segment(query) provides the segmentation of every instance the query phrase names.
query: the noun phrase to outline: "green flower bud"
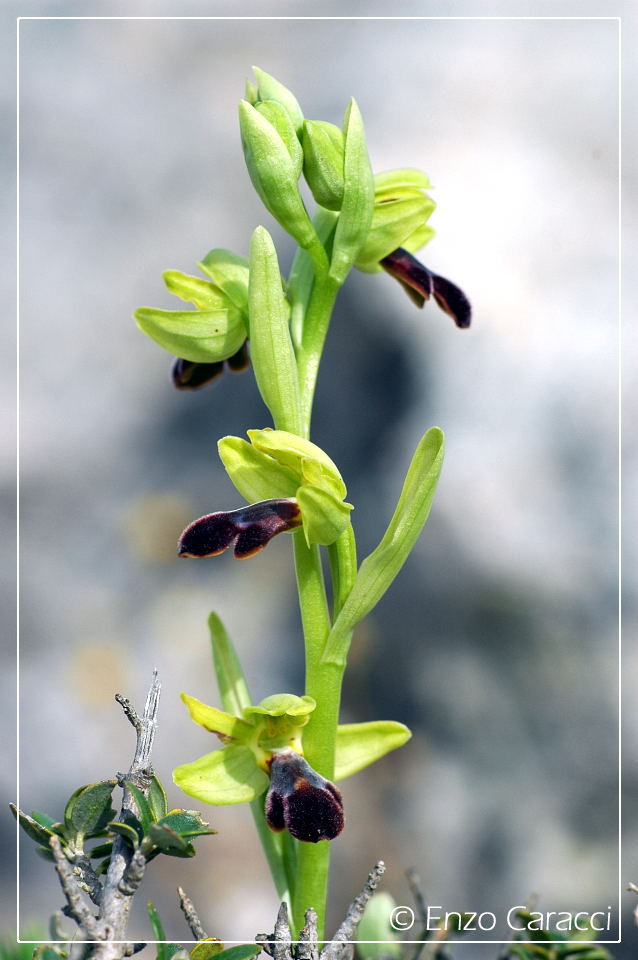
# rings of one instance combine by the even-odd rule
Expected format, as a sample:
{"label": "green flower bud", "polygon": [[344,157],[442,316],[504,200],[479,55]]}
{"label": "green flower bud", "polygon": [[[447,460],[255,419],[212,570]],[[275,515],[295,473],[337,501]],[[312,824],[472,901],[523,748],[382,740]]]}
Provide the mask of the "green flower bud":
{"label": "green flower bud", "polygon": [[374,208],[371,225],[364,244],[359,253],[356,263],[357,268],[365,272],[377,272],[382,270],[378,262],[400,247],[412,252],[419,249],[435,234],[427,222],[436,205],[430,197],[422,191],[431,185],[426,175],[417,170],[403,169],[375,175],[375,191]]}
{"label": "green flower bud", "polygon": [[257,89],[250,83],[250,93],[256,92],[256,99],[249,102],[255,103],[257,99],[262,100],[276,101],[284,107],[290,117],[297,134],[301,134],[304,119],[302,110],[297,100],[291,91],[273,77],[257,67],[253,66],[253,71],[258,82]]}
{"label": "green flower bud", "polygon": [[265,115],[245,100],[241,100],[239,108],[240,130],[246,163],[252,183],[267,209],[283,227],[302,247],[307,248],[316,242],[316,234],[299,193],[298,182],[301,169],[298,159],[293,159],[289,147],[276,128]]}
{"label": "green flower bud", "polygon": [[275,426],[294,431],[300,431],[301,416],[297,368],[289,328],[289,312],[282,290],[282,282],[276,253],[272,239],[264,227],[257,227],[252,236],[250,253],[249,311],[251,338],[251,354],[258,386],[262,397],[272,416]]}
{"label": "green flower bud", "polygon": [[305,178],[317,203],[330,210],[340,210],[343,202],[344,188],[344,157],[345,149],[343,132],[336,126],[327,122],[305,120],[303,131],[303,168]]}
{"label": "green flower bud", "polygon": [[369,160],[363,123],[356,101],[352,98],[344,116],[344,188],[342,205],[336,228],[329,274],[338,284],[342,284],[351,268],[358,258],[371,224],[374,206],[374,182]]}
{"label": "green flower bud", "polygon": [[303,166],[303,150],[289,115],[283,106],[275,101],[260,101],[255,105],[255,109],[271,123],[283,141],[293,162],[297,178],[299,179]]}

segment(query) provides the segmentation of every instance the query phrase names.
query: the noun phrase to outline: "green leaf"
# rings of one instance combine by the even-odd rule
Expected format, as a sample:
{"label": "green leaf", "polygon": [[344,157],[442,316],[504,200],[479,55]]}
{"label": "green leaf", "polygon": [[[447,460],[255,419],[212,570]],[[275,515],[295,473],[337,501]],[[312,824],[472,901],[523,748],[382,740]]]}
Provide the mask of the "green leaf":
{"label": "green leaf", "polygon": [[57,826],[57,821],[52,817],[46,814],[36,810],[31,810],[31,818],[43,826],[55,832],[54,827]]}
{"label": "green leaf", "polygon": [[209,824],[204,822],[199,812],[186,810],[174,810],[169,813],[160,821],[159,826],[168,826],[182,837],[199,836],[217,834],[216,830],[210,828]]}
{"label": "green leaf", "polygon": [[68,953],[62,950],[57,950],[48,945],[41,945],[34,950],[32,956],[33,960],[60,960],[60,958],[68,956]]}
{"label": "green leaf", "polygon": [[350,522],[350,512],[353,508],[351,504],[347,503],[332,493],[313,485],[302,485],[297,492],[296,498],[301,511],[304,532],[308,546],[313,544],[328,545],[334,543]]}
{"label": "green leaf", "polygon": [[259,955],[262,949],[260,945],[254,944],[246,944],[242,945],[237,945],[226,949],[217,955],[218,960],[251,960]]}
{"label": "green leaf", "polygon": [[134,784],[127,780],[126,785],[134,801],[138,811],[139,820],[144,835],[147,834],[150,826],[153,822],[153,814],[148,800],[143,791]]}
{"label": "green leaf", "polygon": [[232,306],[225,294],[211,282],[177,271],[164,271],[162,276],[168,290],[185,301],[191,303],[200,310],[224,310]]}
{"label": "green leaf", "polygon": [[166,935],[158,911],[152,902],[147,902],[147,911],[155,940],[160,942],[156,944],[157,950],[157,960],[170,960],[170,958],[176,951],[166,949],[174,945],[179,950],[179,946],[166,943]]}
{"label": "green leaf", "polygon": [[215,248],[208,252],[204,259],[197,264],[201,270],[211,278],[214,282],[243,314],[248,314],[248,299],[249,265],[247,259],[222,248]]}
{"label": "green leaf", "polygon": [[422,438],[412,459],[395,512],[379,545],[362,563],[351,591],[329,635],[322,661],[341,664],[345,662],[353,628],[374,608],[392,583],[408,557],[428,518],[442,466],[444,451],[444,435],[439,428],[433,427]]}
{"label": "green leaf", "polygon": [[243,671],[231,640],[217,614],[211,612],[208,619],[211,641],[213,661],[220,697],[225,710],[232,714],[240,716],[245,708],[251,705],[251,698]]}
{"label": "green leaf", "polygon": [[135,311],[134,317],[139,328],[160,346],[174,355],[192,362],[210,363],[225,360],[237,352],[246,340],[247,330],[240,310],[230,308],[207,310],[173,311],[142,307]]}
{"label": "green leaf", "polygon": [[163,853],[168,855],[187,858],[195,855],[195,849],[191,843],[184,838],[168,825],[162,824],[151,823],[147,835],[149,841]]}
{"label": "green leaf", "polygon": [[[397,935],[390,922],[393,909],[396,905],[391,895],[385,892],[380,892],[373,895],[367,905],[358,927],[356,948],[359,955],[364,960],[378,960],[382,957],[401,957],[401,952],[400,944],[391,942],[396,941]],[[360,941],[391,941],[383,943],[366,943]]]}
{"label": "green leaf", "polygon": [[80,840],[84,837],[99,833],[116,814],[111,805],[111,797],[113,790],[117,784],[117,780],[105,780],[82,787],[75,791],[67,803],[64,814],[65,827],[70,835],[74,836]]}
{"label": "green leaf", "polygon": [[39,845],[49,850],[50,839],[54,835],[52,831],[46,827],[42,825],[32,817],[18,810],[15,804],[11,803],[10,808],[13,814],[26,834]]}
{"label": "green leaf", "polygon": [[213,957],[221,955],[224,951],[224,946],[223,942],[216,938],[207,938],[201,941],[191,950],[190,954],[191,960],[208,960]]}
{"label": "green leaf", "polygon": [[368,722],[340,725],[337,730],[334,780],[341,780],[358,772],[390,752],[400,747],[410,739],[411,733],[407,727],[400,723],[392,721],[374,721]]}
{"label": "green leaf", "polygon": [[[113,832],[125,838],[135,850],[143,837],[141,825],[138,820],[130,815],[128,821],[114,821],[109,824],[109,829]],[[133,824],[138,824],[138,828]]]}
{"label": "green leaf", "polygon": [[269,780],[267,774],[258,767],[253,753],[248,747],[231,745],[206,755],[195,761],[177,767],[173,772],[173,780],[186,794],[213,805],[222,805],[248,802],[268,788]]}
{"label": "green leaf", "polygon": [[294,498],[298,485],[298,480],[290,470],[258,450],[241,438],[228,436],[221,439],[218,443],[219,456],[232,482],[241,495],[250,503],[276,498]]}
{"label": "green leaf", "polygon": [[87,852],[89,857],[93,859],[100,859],[104,857],[110,857],[113,845],[113,839],[110,839],[93,847]]}
{"label": "green leaf", "polygon": [[157,775],[153,775],[149,786],[148,797],[147,797],[152,816],[155,821],[161,820],[168,812],[168,806],[166,793],[162,784]]}
{"label": "green leaf", "polygon": [[192,720],[209,731],[223,738],[245,739],[253,734],[253,726],[242,719],[203,703],[197,699],[186,694],[182,693],[181,698],[188,710]]}
{"label": "green leaf", "polygon": [[284,300],[277,256],[272,239],[264,227],[257,227],[251,239],[250,258],[249,306],[251,345],[251,356],[257,382],[263,401],[269,409],[276,427],[296,434],[301,432],[301,413],[297,367],[289,331],[288,312]]}
{"label": "green leaf", "polygon": [[343,284],[366,239],[372,219],[374,207],[374,182],[367,149],[364,127],[360,112],[355,100],[351,99],[344,120],[345,153],[344,160],[344,187],[343,200],[335,234],[330,270],[330,275],[338,284]]}
{"label": "green leaf", "polygon": [[304,118],[301,108],[294,94],[274,77],[254,65],[253,71],[257,80],[257,99],[262,100],[275,100],[287,110],[297,134],[301,132]]}

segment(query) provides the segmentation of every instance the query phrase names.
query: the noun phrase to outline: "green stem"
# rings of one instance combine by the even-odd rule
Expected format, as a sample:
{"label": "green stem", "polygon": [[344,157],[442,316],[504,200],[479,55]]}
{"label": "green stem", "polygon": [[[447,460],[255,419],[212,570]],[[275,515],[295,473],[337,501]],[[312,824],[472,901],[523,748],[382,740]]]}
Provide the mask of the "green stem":
{"label": "green stem", "polygon": [[316,275],[305,315],[301,349],[297,357],[301,398],[302,423],[305,437],[309,437],[312,408],[319,366],[333,306],[340,286],[330,277]]}

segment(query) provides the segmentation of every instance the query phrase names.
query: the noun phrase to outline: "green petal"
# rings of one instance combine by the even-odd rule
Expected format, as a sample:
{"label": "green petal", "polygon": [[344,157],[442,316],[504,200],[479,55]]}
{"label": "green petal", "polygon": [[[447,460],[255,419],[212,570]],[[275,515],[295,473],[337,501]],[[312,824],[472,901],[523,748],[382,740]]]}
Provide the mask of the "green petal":
{"label": "green petal", "polygon": [[248,298],[249,264],[247,259],[222,248],[214,248],[206,256],[198,265],[202,271],[210,277],[239,310],[246,313],[248,309]]}
{"label": "green petal", "polygon": [[276,694],[263,699],[258,705],[245,708],[243,712],[246,718],[258,715],[266,715],[274,717],[287,716],[295,717],[308,715],[316,708],[316,702],[312,697],[305,695],[301,697],[291,694]]}
{"label": "green petal", "polygon": [[249,802],[266,790],[269,784],[269,777],[258,767],[253,753],[248,747],[241,745],[231,745],[208,754],[192,762],[177,767],[173,772],[173,780],[185,793],[199,800],[215,805],[223,805]]}
{"label": "green petal", "polygon": [[192,304],[201,310],[210,310],[227,309],[233,305],[222,291],[209,281],[177,271],[169,270],[162,274],[166,286],[169,291],[183,300]]}
{"label": "green petal", "polygon": [[322,661],[341,664],[345,662],[353,628],[374,608],[391,584],[408,557],[428,518],[442,467],[444,452],[444,435],[439,428],[433,427],[422,438],[412,459],[395,512],[379,545],[362,563],[351,591],[328,637]]}
{"label": "green petal", "polygon": [[193,362],[210,363],[226,359],[238,351],[246,339],[246,328],[240,312],[235,309],[200,310],[188,311],[172,311],[143,307],[135,312],[134,317],[140,329],[162,347],[174,355]]}
{"label": "green petal", "polygon": [[322,449],[313,443],[285,430],[267,430],[247,430],[248,435],[253,446],[261,452],[267,454],[281,464],[290,468],[300,480],[304,480],[303,473],[305,460],[316,460],[326,469],[328,475],[336,482],[339,489],[343,489],[343,496],[346,492],[346,488],[336,465]]}
{"label": "green petal", "polygon": [[410,739],[412,732],[404,725],[394,721],[374,721],[370,722],[340,725],[337,730],[334,780],[341,780],[358,772],[390,752],[400,747]]}
{"label": "green petal", "polygon": [[294,498],[298,485],[298,480],[291,471],[254,447],[243,439],[227,435],[218,442],[219,455],[232,482],[241,495],[250,503],[276,498]]}
{"label": "green petal", "polygon": [[182,692],[181,698],[189,711],[192,720],[206,729],[215,734],[236,739],[244,738],[252,733],[251,726],[239,718],[231,715],[214,707],[205,704],[197,699]]}
{"label": "green petal", "polygon": [[314,544],[327,545],[333,544],[350,522],[350,512],[353,508],[351,504],[347,503],[327,490],[311,485],[301,485],[295,495],[301,511],[305,537],[308,545]]}

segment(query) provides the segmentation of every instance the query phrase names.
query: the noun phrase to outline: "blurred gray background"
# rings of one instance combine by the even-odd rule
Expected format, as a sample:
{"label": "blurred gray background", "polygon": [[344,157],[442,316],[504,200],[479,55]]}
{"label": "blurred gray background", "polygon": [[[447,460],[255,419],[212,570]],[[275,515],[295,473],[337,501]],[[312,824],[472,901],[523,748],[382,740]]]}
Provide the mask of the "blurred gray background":
{"label": "blurred gray background", "polygon": [[[349,827],[335,845],[331,913],[335,923],[377,857],[389,863],[386,887],[399,902],[410,902],[403,871],[417,867],[429,901],[451,909],[504,911],[536,894],[541,910],[601,910],[617,903],[618,631],[617,603],[618,247],[618,68],[616,23],[608,21],[23,21],[21,52],[21,804],[58,815],[73,787],[127,768],[134,742],[112,695],[121,691],[141,706],[155,665],[164,684],[154,760],[172,805],[191,804],[171,784],[170,769],[213,748],[210,738],[186,718],[179,691],[216,702],[205,620],[211,608],[220,614],[237,643],[256,698],[281,690],[302,691],[302,646],[288,538],[278,537],[263,555],[240,565],[228,557],[178,564],[174,540],[190,518],[240,503],[216,456],[216,439],[270,422],[248,371],[190,396],[171,389],[168,356],[138,332],[130,316],[137,305],[178,306],[163,290],[162,269],[196,272],[195,263],[214,245],[246,254],[252,229],[263,222],[276,238],[283,269],[290,265],[293,246],[260,205],[243,166],[235,108],[254,62],[293,88],[308,117],[339,122],[350,94],[362,108],[374,170],[416,165],[433,180],[437,236],[423,252],[424,263],[463,286],[474,306],[474,327],[461,332],[431,303],[420,313],[389,276],[353,274],[339,297],[318,389],[313,437],[337,461],[348,484],[361,558],[379,542],[418,437],[433,423],[447,431],[447,462],[428,527],[392,591],[356,633],[344,693],[344,720],[394,719],[408,723],[415,736],[403,749],[343,785]],[[130,936],[147,937],[144,901],[155,900],[172,938],[186,936],[173,889],[183,883],[214,935],[235,940],[270,927],[277,906],[245,806],[204,811],[220,835],[201,841],[196,859],[153,862]],[[21,843],[21,925],[43,920],[61,903],[57,880],[26,840]],[[84,13],[43,3],[35,13]]]}

